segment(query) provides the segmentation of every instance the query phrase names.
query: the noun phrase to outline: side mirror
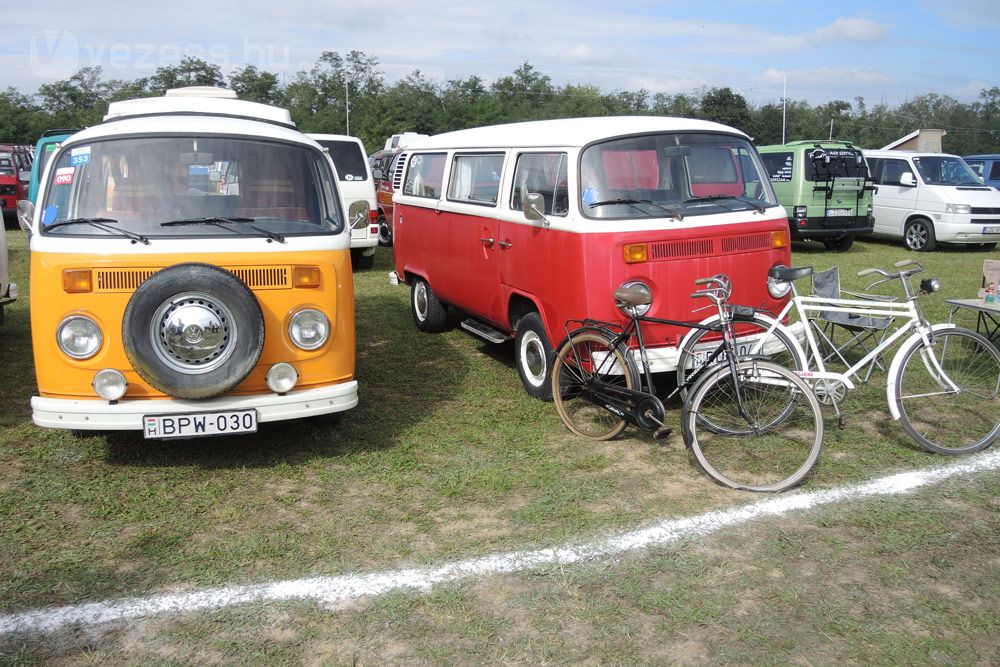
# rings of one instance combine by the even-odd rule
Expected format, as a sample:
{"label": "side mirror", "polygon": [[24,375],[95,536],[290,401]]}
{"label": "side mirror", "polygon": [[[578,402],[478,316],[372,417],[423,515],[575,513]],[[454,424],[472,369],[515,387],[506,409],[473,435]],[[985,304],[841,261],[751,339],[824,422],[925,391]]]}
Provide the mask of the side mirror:
{"label": "side mirror", "polygon": [[373,178],[377,180],[382,180],[383,178],[383,170],[380,168],[375,168],[373,171]]}
{"label": "side mirror", "polygon": [[523,212],[527,220],[532,221],[542,221],[547,227],[550,223],[546,218],[544,212],[545,203],[544,198],[540,193],[529,193],[524,197],[523,204]]}
{"label": "side mirror", "polygon": [[906,172],[901,175],[899,182],[901,186],[908,187],[916,187],[916,181],[914,176],[912,172]]}
{"label": "side mirror", "polygon": [[31,170],[23,170],[19,172],[19,178],[20,182],[25,183],[29,183],[31,175]]}
{"label": "side mirror", "polygon": [[351,230],[355,229],[368,223],[370,211],[368,203],[364,201],[355,201],[350,206],[348,215],[349,221],[349,226]]}
{"label": "side mirror", "polygon": [[19,226],[24,230],[30,233],[35,211],[35,205],[29,200],[19,200],[17,204],[17,215]]}

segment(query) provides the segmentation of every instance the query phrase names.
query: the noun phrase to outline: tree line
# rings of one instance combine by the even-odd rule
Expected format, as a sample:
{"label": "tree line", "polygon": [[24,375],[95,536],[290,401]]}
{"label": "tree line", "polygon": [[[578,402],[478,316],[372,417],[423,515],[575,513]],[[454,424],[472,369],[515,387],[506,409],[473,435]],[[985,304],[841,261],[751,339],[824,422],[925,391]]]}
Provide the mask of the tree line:
{"label": "tree line", "polygon": [[[475,75],[442,83],[431,80],[417,69],[395,83],[386,82],[377,57],[355,50],[343,55],[327,50],[308,71],[300,71],[284,82],[275,74],[248,64],[224,75],[220,66],[188,56],[178,64],[158,68],[152,76],[130,80],[104,79],[101,67],[83,67],[68,79],[41,85],[35,94],[25,94],[11,87],[0,93],[0,142],[33,144],[44,131],[56,128],[81,128],[100,122],[110,101],[159,95],[171,87],[198,85],[229,87],[242,99],[286,107],[302,132],[348,133],[361,138],[369,152],[377,151],[391,134],[408,131],[432,134],[458,129],[516,121],[599,115],[664,115],[712,120],[743,129],[760,145],[782,143],[782,101],[753,104],[729,87],[706,87],[694,93],[668,94],[644,90],[607,92],[587,84],[554,85],[549,77],[526,62],[505,76],[489,81]],[[813,105],[805,101],[787,101],[786,140],[834,138],[853,142],[865,148],[879,148],[918,128],[945,128],[944,151],[957,154],[1000,153],[1000,87],[983,88],[975,102],[963,103],[949,96],[929,93],[892,107],[882,102],[869,106],[862,97]]]}

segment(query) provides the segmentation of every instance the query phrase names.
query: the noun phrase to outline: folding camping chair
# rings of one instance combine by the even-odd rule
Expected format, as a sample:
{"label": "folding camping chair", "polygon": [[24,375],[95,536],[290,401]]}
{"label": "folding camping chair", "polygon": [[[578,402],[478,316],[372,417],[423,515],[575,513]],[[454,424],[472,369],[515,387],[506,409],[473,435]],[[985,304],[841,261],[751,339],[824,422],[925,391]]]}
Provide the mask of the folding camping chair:
{"label": "folding camping chair", "polygon": [[[860,352],[861,357],[869,353],[882,342],[890,329],[893,318],[828,311],[820,311],[812,321],[814,328],[820,339],[820,345],[825,354],[824,362],[837,358],[848,367],[852,364],[846,360],[846,354]],[[889,302],[897,300],[895,296],[857,293],[840,289],[839,268],[835,267],[826,271],[812,273],[814,295],[822,298],[864,300],[872,301],[874,306],[879,302]],[[879,354],[869,365],[864,376],[864,382],[868,380],[875,366],[886,371]]]}

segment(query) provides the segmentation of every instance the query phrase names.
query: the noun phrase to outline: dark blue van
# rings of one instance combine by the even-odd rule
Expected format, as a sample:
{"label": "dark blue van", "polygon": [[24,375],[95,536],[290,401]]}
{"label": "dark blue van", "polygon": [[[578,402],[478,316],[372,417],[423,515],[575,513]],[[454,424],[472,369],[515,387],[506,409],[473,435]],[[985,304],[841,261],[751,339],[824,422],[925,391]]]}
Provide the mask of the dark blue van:
{"label": "dark blue van", "polygon": [[984,155],[978,155],[966,156],[963,158],[969,165],[975,173],[983,179],[985,184],[1000,190],[1000,154],[988,154]]}

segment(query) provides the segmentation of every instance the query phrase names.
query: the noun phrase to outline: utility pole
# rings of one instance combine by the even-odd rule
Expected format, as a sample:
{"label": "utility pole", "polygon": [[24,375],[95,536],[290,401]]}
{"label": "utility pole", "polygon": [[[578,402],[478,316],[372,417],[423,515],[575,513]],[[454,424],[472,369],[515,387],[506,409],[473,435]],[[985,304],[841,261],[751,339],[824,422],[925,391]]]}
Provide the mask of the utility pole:
{"label": "utility pole", "polygon": [[344,85],[345,89],[345,108],[346,130],[346,134],[350,136],[350,126],[349,115],[350,111],[349,92],[348,81],[345,79]]}
{"label": "utility pole", "polygon": [[830,129],[829,136],[829,140],[833,141],[832,140],[833,138],[834,124],[834,120],[835,119],[831,118]]}
{"label": "utility pole", "polygon": [[787,108],[787,76],[783,75],[782,117],[782,144],[786,144],[786,130]]}

